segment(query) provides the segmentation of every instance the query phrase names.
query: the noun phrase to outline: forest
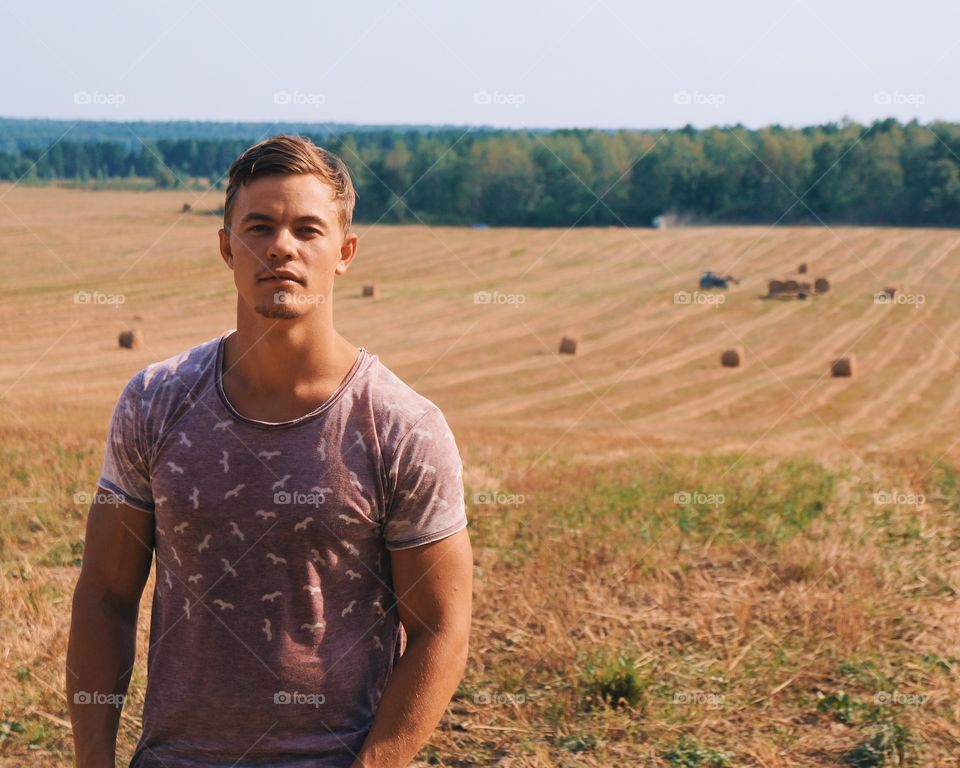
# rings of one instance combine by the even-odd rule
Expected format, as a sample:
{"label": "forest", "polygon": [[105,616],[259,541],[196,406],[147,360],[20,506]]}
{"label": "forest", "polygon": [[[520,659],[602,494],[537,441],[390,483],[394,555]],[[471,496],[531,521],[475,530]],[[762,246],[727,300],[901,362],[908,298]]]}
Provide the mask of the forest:
{"label": "forest", "polygon": [[349,167],[358,193],[356,220],[371,222],[506,226],[652,226],[656,216],[691,224],[856,224],[914,226],[956,226],[960,221],[960,124],[900,122],[891,118],[865,125],[850,121],[800,128],[774,126],[752,129],[741,126],[660,130],[510,130],[479,127],[323,126],[304,124],[136,123],[0,120],[0,180],[38,184],[65,181],[102,186],[140,178],[159,188],[225,186],[229,165],[251,142],[275,133],[300,133],[341,156]]}

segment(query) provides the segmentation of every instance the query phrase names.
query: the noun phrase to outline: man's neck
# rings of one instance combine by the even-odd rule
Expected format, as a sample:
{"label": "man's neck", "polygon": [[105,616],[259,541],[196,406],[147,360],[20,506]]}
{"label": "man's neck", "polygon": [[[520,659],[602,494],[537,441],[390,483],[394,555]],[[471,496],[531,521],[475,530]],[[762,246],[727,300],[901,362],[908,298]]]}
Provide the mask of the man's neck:
{"label": "man's neck", "polygon": [[238,311],[237,332],[228,339],[225,350],[224,379],[229,378],[236,389],[266,397],[309,397],[335,388],[354,364],[359,350],[336,332],[330,319],[317,314],[295,320],[257,317],[252,318]]}

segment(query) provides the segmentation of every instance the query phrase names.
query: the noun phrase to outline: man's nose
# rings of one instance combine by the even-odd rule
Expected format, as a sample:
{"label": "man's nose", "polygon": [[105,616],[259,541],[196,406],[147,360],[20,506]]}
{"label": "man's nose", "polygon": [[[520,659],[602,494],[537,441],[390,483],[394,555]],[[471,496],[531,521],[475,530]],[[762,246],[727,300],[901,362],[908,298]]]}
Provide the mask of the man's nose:
{"label": "man's nose", "polygon": [[271,258],[290,258],[296,255],[295,239],[289,229],[284,227],[278,227],[275,231],[275,233],[269,244],[267,254]]}

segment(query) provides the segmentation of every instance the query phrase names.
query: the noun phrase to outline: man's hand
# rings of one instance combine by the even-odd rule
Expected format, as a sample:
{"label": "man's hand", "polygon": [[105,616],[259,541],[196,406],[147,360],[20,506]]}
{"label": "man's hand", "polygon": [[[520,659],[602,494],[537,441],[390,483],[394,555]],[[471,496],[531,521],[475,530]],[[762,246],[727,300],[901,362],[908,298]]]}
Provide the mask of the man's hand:
{"label": "man's hand", "polygon": [[71,626],[67,654],[67,693],[73,731],[77,768],[114,768],[117,731],[122,703],[134,664],[137,621],[140,597],[151,568],[154,543],[154,515],[124,504],[96,501],[89,511],[81,572],[73,597]]}
{"label": "man's hand", "polygon": [[463,676],[467,658],[472,605],[472,580],[473,562],[469,534],[466,529],[439,541],[391,552],[392,571],[399,616],[407,635],[406,649],[388,681],[371,728],[353,768],[401,768],[409,763],[436,727]]}

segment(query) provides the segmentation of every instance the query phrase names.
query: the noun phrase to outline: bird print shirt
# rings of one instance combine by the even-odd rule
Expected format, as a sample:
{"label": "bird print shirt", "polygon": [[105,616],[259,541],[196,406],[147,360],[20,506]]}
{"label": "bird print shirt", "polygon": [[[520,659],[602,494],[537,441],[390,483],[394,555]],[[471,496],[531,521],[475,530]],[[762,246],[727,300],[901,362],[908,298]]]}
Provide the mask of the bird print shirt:
{"label": "bird print shirt", "polygon": [[223,350],[228,331],[177,356],[147,366],[128,381],[116,404],[109,429],[99,487],[154,519],[156,577],[153,595],[143,729],[129,768],[204,768],[215,766],[349,766],[362,745],[401,647],[400,626],[392,588],[390,552],[442,539],[466,527],[461,460],[452,432],[438,406],[412,389],[364,348],[336,391],[319,407],[294,421],[266,422],[244,417],[229,403],[222,386]]}

